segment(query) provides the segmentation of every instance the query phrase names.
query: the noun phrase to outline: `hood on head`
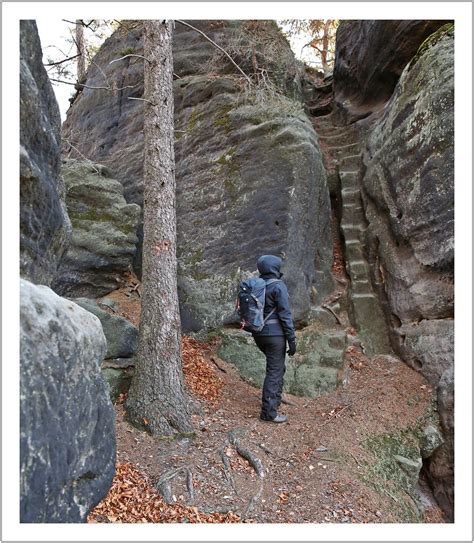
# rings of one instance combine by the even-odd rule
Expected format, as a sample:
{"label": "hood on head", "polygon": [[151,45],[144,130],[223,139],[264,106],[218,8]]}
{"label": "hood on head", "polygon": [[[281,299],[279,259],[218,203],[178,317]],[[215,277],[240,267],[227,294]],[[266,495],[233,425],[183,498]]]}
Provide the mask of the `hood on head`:
{"label": "hood on head", "polygon": [[272,255],[264,255],[259,257],[257,261],[257,268],[259,272],[262,276],[265,275],[272,274],[279,278],[283,275],[280,271],[280,269],[282,262],[282,258]]}

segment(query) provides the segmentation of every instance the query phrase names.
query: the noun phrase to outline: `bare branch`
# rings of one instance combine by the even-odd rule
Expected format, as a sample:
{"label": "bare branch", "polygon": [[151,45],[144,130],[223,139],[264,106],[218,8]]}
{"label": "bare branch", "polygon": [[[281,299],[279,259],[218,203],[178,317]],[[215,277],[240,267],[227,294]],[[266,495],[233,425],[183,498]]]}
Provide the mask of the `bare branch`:
{"label": "bare branch", "polygon": [[88,158],[76,147],[67,139],[63,137],[62,139],[71,147],[83,158],[87,161],[96,172],[99,175],[101,175],[99,170],[95,167],[94,163]]}
{"label": "bare branch", "polygon": [[79,24],[85,28],[90,28],[92,25],[94,21],[92,19],[90,23],[85,23],[84,20],[80,19],[81,20],[71,21],[66,19],[62,19],[63,22],[66,22],[73,25]]}
{"label": "bare branch", "polygon": [[129,57],[138,57],[143,59],[149,62],[149,59],[141,55],[135,54],[128,54],[124,56],[113,60],[108,63],[111,64],[115,62],[116,62]]}
{"label": "bare branch", "polygon": [[305,48],[309,46],[315,49],[320,53],[322,54],[323,52],[320,48],[313,43],[313,41],[307,43],[302,47],[301,52],[302,53]]}
{"label": "bare branch", "polygon": [[50,78],[51,81],[59,83],[71,85],[76,87],[81,87],[90,89],[95,90],[100,90],[115,91],[127,89],[132,88],[134,88],[138,86],[138,84],[131,86],[118,87],[116,88],[109,86],[105,87],[97,86],[91,86],[79,83],[75,83],[62,80],[54,79],[55,78]]}
{"label": "bare branch", "polygon": [[[47,45],[49,46],[45,46],[44,49],[52,48],[56,49],[65,57],[67,57],[69,53],[67,54],[61,49],[58,46],[54,45]],[[70,50],[71,52],[71,49]]]}
{"label": "bare branch", "polygon": [[76,54],[75,56],[69,57],[57,62],[53,62],[45,64],[43,65],[46,67],[51,66],[55,66],[66,62],[74,59],[80,56],[80,54]]}
{"label": "bare branch", "polygon": [[254,85],[249,77],[232,58],[223,48],[216,43],[203,32],[188,23],[181,20],[177,20],[175,21],[197,32],[218,49],[222,52],[229,58],[232,63],[247,80],[250,85]]}
{"label": "bare branch", "polygon": [[82,87],[91,89],[96,90],[113,90],[112,88],[108,87],[100,87],[90,86],[83,84],[79,83],[75,83],[57,79],[53,78],[50,78],[51,81],[59,83],[71,85],[77,87]]}
{"label": "bare branch", "polygon": [[124,28],[128,31],[130,32],[133,29],[129,27],[122,22],[116,19],[114,19],[113,22],[115,22],[120,26]]}
{"label": "bare branch", "polygon": [[107,85],[110,87],[110,85],[107,77],[105,73],[99,65],[91,59],[90,62],[92,64],[100,71]]}
{"label": "bare branch", "polygon": [[148,103],[152,105],[152,106],[156,106],[157,104],[154,103],[147,99],[142,98],[128,97],[129,100],[143,101]]}

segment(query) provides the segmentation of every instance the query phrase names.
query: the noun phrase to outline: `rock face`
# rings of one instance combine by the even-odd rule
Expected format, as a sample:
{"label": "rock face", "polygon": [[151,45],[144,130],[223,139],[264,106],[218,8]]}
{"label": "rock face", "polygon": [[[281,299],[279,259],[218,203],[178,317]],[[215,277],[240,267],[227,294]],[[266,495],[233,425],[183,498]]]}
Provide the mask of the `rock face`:
{"label": "rock face", "polygon": [[238,86],[225,78],[205,80],[200,77],[177,82],[176,101],[179,111],[176,128],[187,131],[176,144],[178,200],[178,257],[180,272],[179,282],[183,321],[186,328],[193,329],[220,324],[221,315],[231,316],[239,277],[255,271],[257,258],[262,254],[276,254],[284,257],[283,271],[289,289],[294,316],[298,319],[308,312],[310,304],[310,289],[314,283],[318,292],[327,293],[330,288],[330,264],[332,260],[332,248],[330,239],[329,198],[325,173],[314,132],[308,120],[296,110],[285,112],[284,107],[295,107],[291,102],[260,103],[252,97],[240,98]]}
{"label": "rock face", "polygon": [[125,358],[130,358],[135,354],[138,347],[138,329],[134,326],[124,317],[112,315],[103,310],[96,301],[84,298],[78,298],[73,300],[76,304],[98,317],[101,323],[107,344],[107,350],[105,355],[105,359]]}
{"label": "rock face", "polygon": [[[63,126],[64,153],[80,158],[69,144],[79,148],[85,157],[108,166],[124,187],[124,194],[126,201],[143,205],[143,120],[144,102],[128,99],[143,97],[143,59],[134,56],[109,64],[122,56],[143,54],[143,30],[141,22],[123,21],[123,25],[106,41],[94,59],[95,64],[90,67],[87,73],[87,85],[93,87],[111,86],[111,91],[85,88],[78,94]],[[273,21],[248,22],[226,20],[222,21],[189,21],[197,28],[203,31],[217,43],[224,46],[246,73],[252,74],[254,70],[252,45],[256,45],[256,61],[259,66],[272,71],[272,82],[292,96],[298,96],[300,92],[299,74],[304,72],[296,62],[291,49]],[[211,81],[216,74],[224,74],[230,77],[229,84],[232,88],[232,75],[239,75],[238,71],[224,55],[195,31],[177,23],[173,40],[174,74],[183,79],[197,75],[207,76]],[[203,92],[194,95],[194,104],[208,100],[212,95],[212,86]]]}
{"label": "rock face", "polygon": [[364,155],[366,170],[363,180],[366,214],[369,221],[368,240],[375,270],[382,282],[391,314],[393,340],[403,359],[422,371],[433,384],[437,383],[442,374],[453,362],[453,327],[454,305],[453,273],[454,245],[454,205],[453,38],[453,27],[445,28],[437,32],[406,68],[383,116],[371,126]]}
{"label": "rock face", "polygon": [[[303,318],[309,311],[311,286],[321,298],[332,289],[331,273],[332,251],[329,198],[325,174],[315,134],[299,103],[291,99],[300,92],[299,72],[290,48],[273,22],[202,21],[194,23],[228,50],[243,69],[251,75],[258,67],[273,71],[267,87],[262,82],[249,90],[230,63],[195,31],[177,25],[174,44],[174,71],[180,78],[174,83],[175,107],[179,282],[182,323],[185,331],[217,326],[233,319],[234,298],[240,277],[255,270],[257,257],[265,253],[285,255],[285,274],[296,318]],[[115,92],[83,90],[73,104],[64,127],[65,137],[87,157],[105,163],[123,185],[125,198],[130,202],[142,204],[143,140],[143,102],[127,99],[143,96],[143,59],[132,57],[109,64],[114,59],[126,54],[140,54],[142,50],[142,28],[131,23],[130,32],[118,31],[104,44],[95,61],[119,90]],[[102,73],[94,67],[88,71],[87,85],[98,86],[104,82]],[[257,57],[253,58],[253,45],[257,44]],[[65,154],[76,152],[65,145]]]}
{"label": "rock face", "polygon": [[119,395],[128,391],[135,368],[135,355],[138,348],[138,329],[126,318],[116,315],[112,315],[105,310],[106,306],[111,307],[110,301],[93,300],[85,298],[77,298],[72,301],[95,316],[100,320],[107,343],[107,351],[101,365],[101,373],[108,385],[111,402],[116,400]]}
{"label": "rock face", "polygon": [[60,294],[68,297],[85,296],[102,296],[117,288],[121,275],[131,268],[138,238],[136,232],[138,227],[141,209],[137,204],[127,204],[123,196],[123,187],[119,182],[112,178],[110,170],[102,165],[71,159],[63,161],[61,172],[66,186],[66,203],[73,230],[71,244],[62,261],[53,285],[54,290]]}
{"label": "rock face", "polygon": [[47,287],[34,285],[22,279],[20,306],[21,327],[20,332],[20,463],[21,467],[20,488],[20,521],[29,523],[62,522],[84,522],[89,511],[106,495],[113,479],[115,460],[114,411],[109,399],[106,384],[101,376],[99,366],[106,350],[106,342],[98,319],[72,302],[59,297]]}
{"label": "rock face", "polygon": [[431,462],[431,475],[447,515],[452,519],[454,493],[451,461],[453,457],[452,425],[453,395],[444,390],[444,386],[452,386],[452,382],[441,377],[452,371],[454,360],[454,77],[454,27],[446,24],[427,39],[403,72],[392,97],[378,120],[370,122],[365,139],[366,145],[363,158],[366,169],[362,180],[365,212],[368,220],[367,242],[374,279],[385,302],[385,309],[391,324],[392,344],[404,361],[419,371],[435,386],[439,386],[439,411],[446,430],[445,442]]}
{"label": "rock face", "polygon": [[413,57],[424,40],[448,21],[406,20],[357,20],[355,21],[343,21],[338,28],[336,38],[336,51],[334,71],[334,95],[336,107],[338,110],[369,112],[389,99],[402,72],[406,65]]}
{"label": "rock face", "polygon": [[435,497],[437,501],[448,514],[450,520],[454,520],[454,370],[452,366],[444,372],[439,382],[437,389],[438,410],[440,414],[440,418],[445,444],[437,449],[429,461],[428,472],[434,492]]}
{"label": "rock face", "polygon": [[[294,395],[309,397],[316,397],[334,390],[343,381],[344,367],[344,354],[347,343],[345,331],[337,327],[322,329],[320,323],[306,327],[302,332],[297,331],[297,338],[298,350],[295,356],[286,360],[286,371],[284,381],[284,391]],[[261,388],[265,377],[265,356],[258,350],[251,335],[235,330],[226,330],[222,335],[222,341],[219,351],[219,356],[237,367],[239,372],[246,381],[255,386]]]}
{"label": "rock face", "polygon": [[331,195],[339,204],[341,241],[344,250],[345,266],[350,281],[347,293],[348,310],[352,324],[356,327],[364,352],[369,356],[392,351],[385,317],[371,277],[370,267],[364,249],[367,230],[367,221],[361,196],[362,155],[357,132],[352,125],[340,127],[334,125],[334,114],[329,115],[316,117],[313,122],[320,140],[326,151],[326,164],[331,164],[331,178],[338,181],[331,184]]}
{"label": "rock face", "polygon": [[50,83],[42,62],[42,51],[35,21],[21,20],[20,25],[20,272],[22,276],[34,282],[50,285],[55,274],[60,259],[67,246],[70,235],[70,226],[63,200],[63,189],[59,170],[60,156],[60,112]]}

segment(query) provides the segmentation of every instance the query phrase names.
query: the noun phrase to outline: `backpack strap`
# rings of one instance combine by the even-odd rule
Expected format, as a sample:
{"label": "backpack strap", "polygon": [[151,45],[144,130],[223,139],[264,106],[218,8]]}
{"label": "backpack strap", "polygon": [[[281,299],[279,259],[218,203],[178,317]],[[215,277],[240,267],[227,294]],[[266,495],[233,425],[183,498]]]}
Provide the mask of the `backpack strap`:
{"label": "backpack strap", "polygon": [[265,317],[263,321],[264,323],[265,324],[272,314],[275,312],[276,308],[273,308],[269,314]]}
{"label": "backpack strap", "polygon": [[[268,285],[272,284],[276,282],[281,282],[281,280],[276,278],[274,279],[265,280],[266,285]],[[276,310],[276,308],[273,308],[270,312],[264,319],[264,324],[267,322],[270,317]]]}
{"label": "backpack strap", "polygon": [[272,284],[276,282],[282,282],[282,280],[280,279],[268,279],[270,280],[265,280],[266,285],[268,285]]}

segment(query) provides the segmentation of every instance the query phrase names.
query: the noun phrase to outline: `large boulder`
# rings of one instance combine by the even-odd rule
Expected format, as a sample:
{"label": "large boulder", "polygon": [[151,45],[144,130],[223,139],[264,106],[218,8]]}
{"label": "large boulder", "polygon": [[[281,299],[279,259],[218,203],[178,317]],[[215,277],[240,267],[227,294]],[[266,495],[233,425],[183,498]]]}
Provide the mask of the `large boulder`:
{"label": "large boulder", "polygon": [[[405,361],[424,375],[432,385],[439,388],[438,397],[443,398],[450,393],[443,388],[453,385],[448,379],[439,379],[453,370],[454,360],[454,31],[454,25],[445,25],[428,38],[404,70],[391,99],[378,119],[357,123],[367,128],[364,154],[365,174],[362,179],[365,210],[368,221],[367,240],[371,263],[390,321],[393,346]],[[448,518],[453,517],[452,434],[452,410],[439,405],[445,419],[443,427],[445,443],[439,449],[430,465],[430,475]]]}
{"label": "large boulder", "polygon": [[21,20],[20,25],[20,272],[22,276],[34,282],[50,285],[55,275],[59,261],[67,246],[70,235],[70,223],[65,209],[63,187],[60,175],[60,114],[58,105],[46,71],[42,63],[42,50],[35,21]]}
{"label": "large boulder", "polygon": [[104,295],[117,288],[123,274],[131,269],[138,239],[137,232],[141,210],[137,204],[127,204],[123,196],[123,186],[113,178],[109,169],[99,164],[71,159],[63,161],[61,172],[66,186],[66,205],[72,225],[72,237],[70,246],[61,262],[53,287],[55,291],[64,296],[72,297],[85,296],[95,297]]}
{"label": "large boulder", "polygon": [[255,271],[257,258],[262,254],[274,254],[284,257],[282,269],[290,293],[292,309],[296,320],[302,318],[309,312],[311,287],[315,285],[321,296],[331,291],[332,246],[330,232],[330,204],[325,172],[313,127],[294,102],[269,96],[264,103],[250,93],[242,98],[239,85],[228,78],[189,77],[178,82],[175,89],[177,112],[176,129],[185,131],[176,144],[179,286],[183,323],[186,329],[210,327],[231,321],[238,281],[241,276]]}
{"label": "large boulder", "polygon": [[98,317],[101,323],[107,344],[107,350],[105,355],[105,359],[130,358],[136,353],[138,346],[138,329],[125,318],[118,315],[113,315],[100,307],[97,301],[85,298],[77,298],[73,300],[76,304]]}
{"label": "large boulder", "polygon": [[[369,221],[368,238],[370,248],[390,309],[394,339],[405,360],[426,348],[437,356],[439,367],[435,372],[432,362],[427,365],[426,377],[435,385],[444,370],[452,363],[454,300],[453,276],[454,264],[454,59],[454,31],[452,25],[440,29],[425,45],[404,71],[391,100],[380,119],[369,127],[363,159],[367,167],[362,182],[367,217]],[[431,338],[422,344],[413,340],[414,335]]]}
{"label": "large boulder", "polygon": [[[79,91],[67,115],[62,131],[64,136],[63,147],[65,155],[80,158],[77,149],[86,157],[109,167],[124,187],[124,196],[128,202],[143,204],[143,121],[144,102],[132,99],[143,97],[144,72],[143,59],[136,55],[143,55],[143,24],[139,21],[122,21],[120,28],[105,41],[87,72],[86,87]],[[254,60],[259,68],[268,69],[269,83],[292,96],[300,96],[300,78],[304,72],[302,66],[297,63],[289,45],[274,21],[188,21],[195,27],[227,50],[246,73],[251,74],[255,71]],[[211,79],[219,73],[231,77],[240,74],[226,56],[196,31],[177,23],[173,38],[173,70],[177,77],[185,79],[190,76],[203,75]],[[211,86],[203,94],[194,96],[196,102],[207,100],[212,92]],[[110,90],[92,88],[109,86]]]}
{"label": "large boulder", "polygon": [[114,411],[108,395],[108,389],[100,373],[100,364],[106,352],[106,343],[100,322],[97,318],[70,301],[61,298],[46,286],[36,286],[21,279],[20,321],[20,521],[29,523],[62,522],[85,522],[88,512],[108,493],[114,474],[115,458]]}
{"label": "large boulder", "polygon": [[379,107],[390,98],[401,74],[407,64],[413,57],[424,40],[448,21],[434,20],[356,20],[352,21],[343,21],[338,28],[336,38],[336,51],[334,69],[334,96],[336,108],[340,110],[365,114]]}
{"label": "large boulder", "polygon": [[[266,253],[284,256],[284,270],[296,319],[304,318],[309,311],[311,288],[315,287],[320,300],[331,290],[332,243],[330,229],[330,205],[325,173],[316,135],[299,102],[292,99],[301,92],[298,66],[288,44],[273,21],[201,21],[193,23],[230,52],[242,68],[257,81],[262,68],[269,78],[250,88],[227,58],[195,31],[177,24],[174,40],[174,71],[179,78],[174,82],[179,290],[183,327],[186,332],[231,322],[237,285],[241,276],[255,271],[257,257]],[[143,101],[127,99],[141,97],[143,93],[143,58],[131,56],[109,64],[122,56],[143,54],[143,30],[140,24],[127,22],[128,30],[122,28],[106,41],[88,72],[86,85],[93,87],[104,86],[104,73],[111,85],[121,89],[113,92],[84,88],[75,100],[64,125],[65,153],[75,157],[78,148],[83,155],[107,165],[122,184],[127,201],[143,204]],[[134,268],[140,271],[139,257]]]}

